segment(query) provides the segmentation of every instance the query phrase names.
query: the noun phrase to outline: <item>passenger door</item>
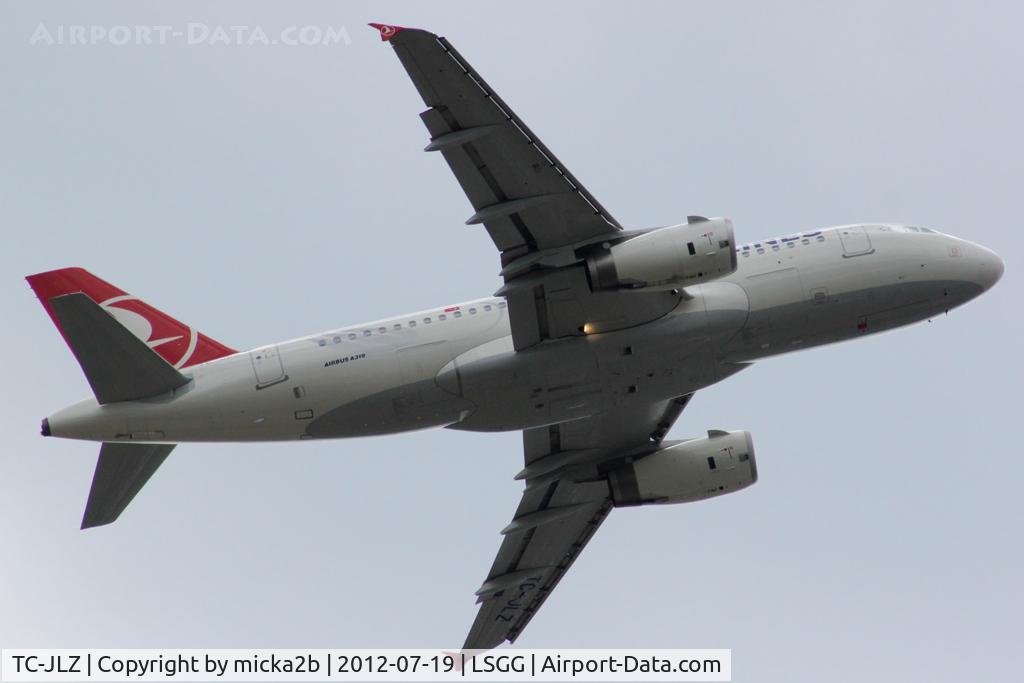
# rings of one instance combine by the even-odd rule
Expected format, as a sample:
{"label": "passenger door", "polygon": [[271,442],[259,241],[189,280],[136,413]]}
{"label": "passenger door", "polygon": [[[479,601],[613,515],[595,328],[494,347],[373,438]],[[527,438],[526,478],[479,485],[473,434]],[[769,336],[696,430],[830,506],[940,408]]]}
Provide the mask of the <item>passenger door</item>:
{"label": "passenger door", "polygon": [[874,250],[871,245],[870,238],[866,230],[860,226],[839,229],[839,233],[844,252],[844,258],[868,254],[872,253]]}
{"label": "passenger door", "polygon": [[277,345],[273,345],[249,352],[253,367],[257,383],[256,388],[262,389],[287,380]]}

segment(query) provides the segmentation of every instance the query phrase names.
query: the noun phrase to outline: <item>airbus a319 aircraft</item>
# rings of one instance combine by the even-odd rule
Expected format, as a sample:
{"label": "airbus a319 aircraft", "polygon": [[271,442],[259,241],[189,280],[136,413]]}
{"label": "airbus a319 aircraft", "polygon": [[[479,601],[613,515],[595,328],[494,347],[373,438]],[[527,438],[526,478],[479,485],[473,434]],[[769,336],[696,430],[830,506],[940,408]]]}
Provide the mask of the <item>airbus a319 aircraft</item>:
{"label": "airbus a319 aircraft", "polygon": [[69,268],[28,276],[29,282],[80,364],[95,395],[43,419],[42,435],[103,442],[81,527],[113,523],[178,443],[323,439],[383,434],[433,427],[478,431],[523,431],[522,497],[477,595],[480,607],[464,648],[490,648],[517,638],[614,507],[692,502],[741,490],[758,480],[751,433],[710,429],[705,437],[677,441],[664,438],[696,392],[738,372],[760,358],[862,336],[919,321],[961,305],[995,285],[1004,264],[993,251],[929,228],[894,224],[846,224],[737,246],[730,220],[690,216],[685,223],[646,230],[625,230],[493,91],[446,39],[425,31],[372,23],[392,46],[427,107],[420,115],[430,135],[426,150],[442,155],[474,208],[467,222],[487,230],[499,253],[503,286],[490,297],[316,334],[241,352],[219,343],[80,268]]}

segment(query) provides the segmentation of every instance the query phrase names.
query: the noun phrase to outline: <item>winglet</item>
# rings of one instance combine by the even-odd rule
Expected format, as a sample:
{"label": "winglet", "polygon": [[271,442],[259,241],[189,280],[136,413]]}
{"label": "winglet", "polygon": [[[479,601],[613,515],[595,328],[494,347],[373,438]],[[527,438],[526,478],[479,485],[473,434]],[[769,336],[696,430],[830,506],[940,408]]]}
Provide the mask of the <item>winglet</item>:
{"label": "winglet", "polygon": [[378,30],[380,33],[381,40],[385,42],[390,41],[398,32],[406,29],[406,27],[397,26],[378,23],[369,23],[368,25]]}

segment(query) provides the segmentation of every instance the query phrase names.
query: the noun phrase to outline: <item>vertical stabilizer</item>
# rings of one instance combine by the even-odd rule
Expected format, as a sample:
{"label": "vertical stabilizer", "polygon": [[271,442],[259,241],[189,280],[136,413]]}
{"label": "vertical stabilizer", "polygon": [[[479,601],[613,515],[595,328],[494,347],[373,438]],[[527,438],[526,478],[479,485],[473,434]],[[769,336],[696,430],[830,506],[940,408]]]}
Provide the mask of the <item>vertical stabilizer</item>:
{"label": "vertical stabilizer", "polygon": [[52,299],[59,296],[81,292],[91,299],[175,368],[180,369],[235,353],[235,350],[218,342],[81,268],[65,268],[27,276],[27,280],[62,335],[67,336],[51,304]]}

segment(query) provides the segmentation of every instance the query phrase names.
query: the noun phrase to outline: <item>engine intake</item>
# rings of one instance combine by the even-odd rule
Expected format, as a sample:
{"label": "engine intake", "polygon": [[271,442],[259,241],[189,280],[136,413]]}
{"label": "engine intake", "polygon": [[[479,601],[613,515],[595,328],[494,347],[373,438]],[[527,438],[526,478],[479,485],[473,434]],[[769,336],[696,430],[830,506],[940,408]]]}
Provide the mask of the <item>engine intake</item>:
{"label": "engine intake", "polygon": [[592,288],[596,290],[625,289],[668,290],[709,281],[732,273],[738,268],[732,221],[724,218],[705,219],[699,218],[690,223],[655,229],[609,247],[604,252],[588,259],[587,264]]}
{"label": "engine intake", "polygon": [[618,507],[651,504],[692,502],[730,493],[744,488],[757,481],[757,472],[751,434],[746,431],[709,431],[707,438],[688,440],[662,449],[610,472],[609,481],[614,504]]}

